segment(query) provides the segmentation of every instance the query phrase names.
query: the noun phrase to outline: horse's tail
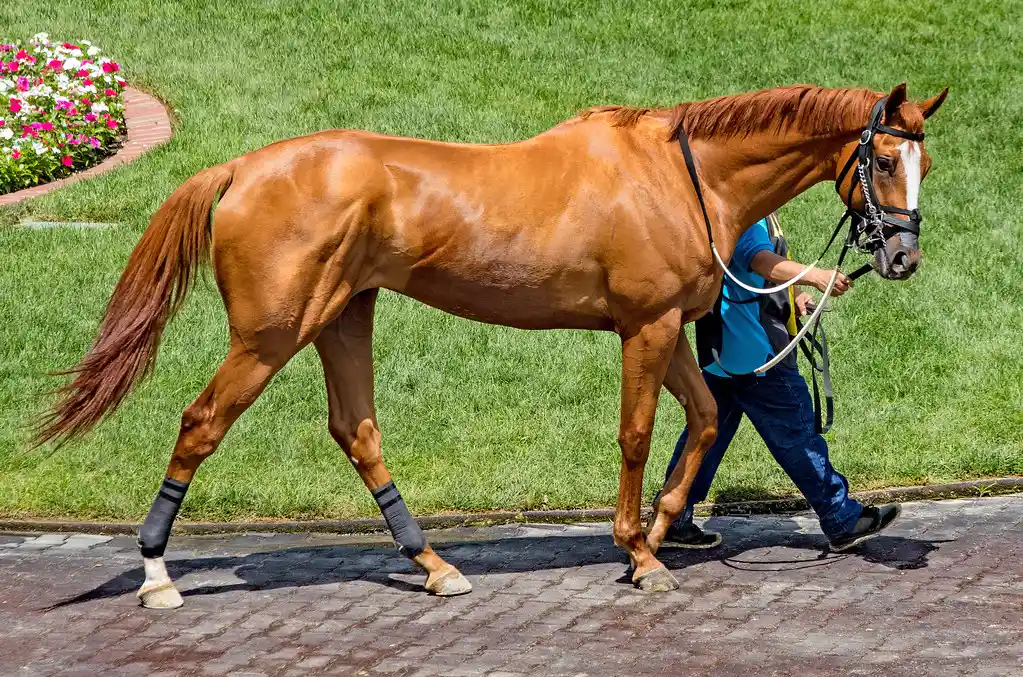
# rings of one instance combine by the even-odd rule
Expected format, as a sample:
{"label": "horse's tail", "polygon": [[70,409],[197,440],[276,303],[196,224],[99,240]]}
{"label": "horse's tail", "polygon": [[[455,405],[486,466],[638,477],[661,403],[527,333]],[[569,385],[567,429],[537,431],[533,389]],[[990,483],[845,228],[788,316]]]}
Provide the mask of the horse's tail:
{"label": "horse's tail", "polygon": [[77,366],[61,374],[75,376],[71,382],[57,390],[59,400],[39,421],[36,436],[37,445],[53,440],[67,441],[87,432],[120,404],[136,382],[150,373],[154,367],[159,341],[165,325],[181,305],[201,263],[208,259],[211,239],[211,211],[214,200],[232,183],[233,171],[230,165],[220,165],[200,172],[181,185],[152,216],[149,226],[134,249],[108,304],[95,343]]}

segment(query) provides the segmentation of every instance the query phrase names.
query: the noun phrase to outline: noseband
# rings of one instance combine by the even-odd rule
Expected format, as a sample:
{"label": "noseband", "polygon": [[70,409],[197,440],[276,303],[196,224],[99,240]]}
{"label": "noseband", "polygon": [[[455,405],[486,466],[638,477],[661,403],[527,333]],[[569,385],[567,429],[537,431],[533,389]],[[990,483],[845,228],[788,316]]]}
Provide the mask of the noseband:
{"label": "noseband", "polygon": [[864,196],[865,213],[853,210],[852,199],[857,182],[852,179],[845,202],[847,209],[846,216],[852,217],[849,243],[862,251],[871,253],[882,247],[890,236],[905,232],[918,236],[922,217],[918,209],[908,210],[892,206],[879,204],[870,169],[874,159],[873,140],[876,135],[884,134],[922,143],[926,135],[889,127],[881,123],[887,96],[878,101],[871,109],[869,126],[862,132],[857,151],[851,155],[836,180],[836,185],[840,186],[854,164]]}

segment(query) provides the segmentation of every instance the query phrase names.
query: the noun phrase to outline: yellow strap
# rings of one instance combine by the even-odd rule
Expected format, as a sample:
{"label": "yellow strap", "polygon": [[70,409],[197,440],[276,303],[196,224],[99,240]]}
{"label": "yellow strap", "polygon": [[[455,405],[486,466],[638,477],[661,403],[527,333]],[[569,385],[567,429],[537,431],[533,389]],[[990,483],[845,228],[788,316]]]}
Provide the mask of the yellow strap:
{"label": "yellow strap", "polygon": [[[790,336],[794,336],[798,333],[798,329],[796,321],[796,306],[795,302],[794,285],[788,288],[790,308],[790,314],[786,324]],[[772,239],[777,238],[785,238],[776,212],[772,212],[767,218],[769,235]],[[789,249],[786,254],[788,260],[792,260],[791,252]]]}

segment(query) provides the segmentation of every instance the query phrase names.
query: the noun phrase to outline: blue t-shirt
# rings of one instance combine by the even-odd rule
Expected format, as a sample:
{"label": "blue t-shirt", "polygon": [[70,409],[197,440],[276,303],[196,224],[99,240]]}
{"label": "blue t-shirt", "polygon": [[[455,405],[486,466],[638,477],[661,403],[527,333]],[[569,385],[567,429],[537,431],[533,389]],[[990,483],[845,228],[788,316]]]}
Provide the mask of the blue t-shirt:
{"label": "blue t-shirt", "polygon": [[[729,303],[729,299],[743,301],[759,296],[742,288],[725,277],[721,307],[722,329],[722,346],[719,360],[727,371],[738,374],[749,373],[766,362],[775,354],[760,320],[760,304],[756,301],[749,303]],[[739,238],[728,269],[741,281],[754,287],[765,287],[765,279],[750,270],[753,258],[759,251],[774,251],[769,235],[767,220],[763,219],[747,229]],[[707,371],[718,376],[728,377],[715,362],[705,367]]]}

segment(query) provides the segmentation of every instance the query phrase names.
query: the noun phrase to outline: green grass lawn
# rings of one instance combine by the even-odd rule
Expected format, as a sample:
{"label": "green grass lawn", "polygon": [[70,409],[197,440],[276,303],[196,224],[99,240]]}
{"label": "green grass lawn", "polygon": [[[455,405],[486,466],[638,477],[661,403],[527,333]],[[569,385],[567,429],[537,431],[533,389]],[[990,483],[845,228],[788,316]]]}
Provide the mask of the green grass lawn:
{"label": "green grass lawn", "polygon": [[[336,126],[478,143],[530,137],[594,103],[665,104],[797,82],[887,89],[906,79],[919,100],[951,86],[950,98],[928,127],[928,147],[935,165],[922,190],[924,269],[904,285],[865,277],[829,316],[838,422],[830,437],[834,462],[856,489],[1023,473],[1023,395],[1020,352],[1023,341],[1023,220],[1019,206],[1023,159],[1023,7],[1020,3],[715,1],[562,1],[336,3],[304,1],[147,3],[136,2],[7,3],[0,17],[0,38],[27,38],[41,30],[61,39],[90,39],[122,63],[129,83],[154,92],[174,107],[174,140],[131,165],[0,213],[0,514],[132,519],[143,515],[164,472],[182,409],[201,391],[226,351],[226,320],[212,283],[199,287],[165,336],[156,376],[141,386],[117,414],[85,440],[55,451],[29,452],[25,426],[56,382],[43,373],[73,365],[91,343],[104,305],[151,212],[192,173],[278,139]],[[619,359],[615,335],[580,332],[527,332],[469,323],[386,292],[380,300],[376,335],[377,399],[387,461],[414,512],[613,505],[618,483],[617,414]],[[307,349],[290,364],[237,424],[197,477],[182,513],[187,519],[375,515],[375,505],[327,433],[325,392],[316,355]],[[757,497],[794,491],[752,430],[744,425],[714,484],[716,497]],[[823,244],[841,207],[830,186],[820,186],[786,207],[781,215],[797,255],[807,258]],[[684,420],[678,405],[663,397],[645,488],[653,494]],[[24,218],[118,222],[110,230],[27,230],[16,224]]]}

